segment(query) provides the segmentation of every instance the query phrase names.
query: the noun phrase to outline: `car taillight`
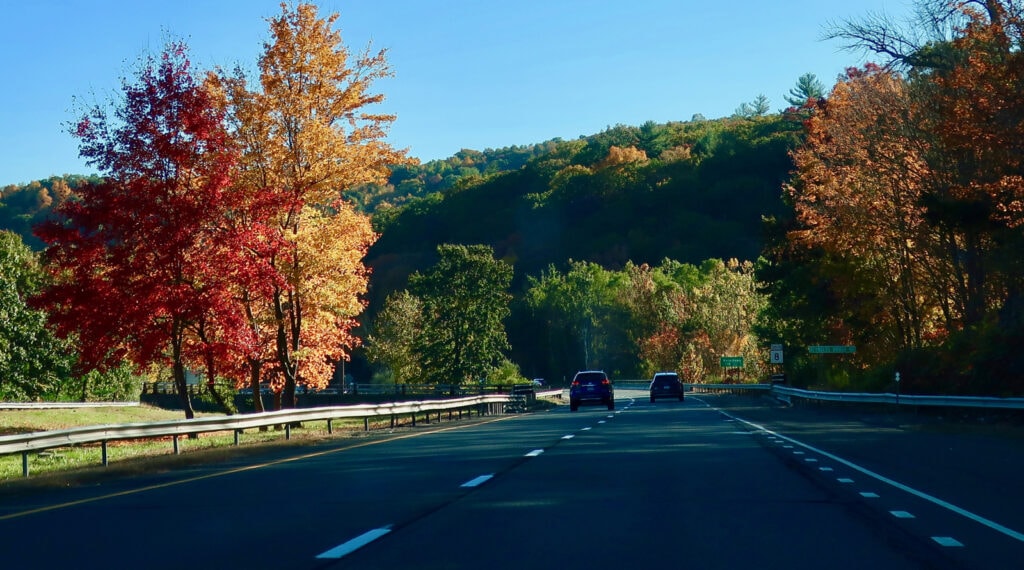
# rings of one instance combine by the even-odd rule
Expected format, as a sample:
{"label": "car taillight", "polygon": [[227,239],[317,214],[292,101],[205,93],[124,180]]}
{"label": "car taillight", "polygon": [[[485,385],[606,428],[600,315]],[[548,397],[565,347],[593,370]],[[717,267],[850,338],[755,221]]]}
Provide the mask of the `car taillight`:
{"label": "car taillight", "polygon": [[606,378],[602,380],[602,385],[610,385],[610,380]]}
{"label": "car taillight", "polygon": [[578,387],[579,385],[579,381],[575,380],[574,380],[571,385],[574,387]]}

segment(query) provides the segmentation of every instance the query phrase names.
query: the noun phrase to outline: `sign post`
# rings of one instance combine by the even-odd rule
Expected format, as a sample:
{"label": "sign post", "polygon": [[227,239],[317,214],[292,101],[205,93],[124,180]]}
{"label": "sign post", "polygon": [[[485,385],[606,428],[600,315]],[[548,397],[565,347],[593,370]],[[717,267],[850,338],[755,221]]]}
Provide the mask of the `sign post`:
{"label": "sign post", "polygon": [[895,372],[896,394],[896,402],[897,406],[899,405],[900,389],[900,381],[901,379],[900,372]]}
{"label": "sign post", "polygon": [[720,359],[720,366],[725,369],[726,375],[728,377],[731,369],[738,369],[737,372],[741,371],[744,365],[744,358],[741,356],[722,356]]}
{"label": "sign post", "polygon": [[741,368],[744,366],[744,357],[740,356],[722,356],[720,359],[720,363],[721,367],[726,368],[734,367]]}

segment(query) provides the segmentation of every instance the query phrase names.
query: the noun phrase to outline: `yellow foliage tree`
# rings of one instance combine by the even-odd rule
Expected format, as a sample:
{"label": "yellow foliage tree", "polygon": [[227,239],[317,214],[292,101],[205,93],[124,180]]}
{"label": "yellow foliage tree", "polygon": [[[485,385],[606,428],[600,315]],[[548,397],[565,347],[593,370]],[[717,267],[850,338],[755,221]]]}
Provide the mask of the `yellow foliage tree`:
{"label": "yellow foliage tree", "polygon": [[270,322],[272,327],[262,327],[263,352],[252,360],[252,365],[269,364],[268,373],[283,406],[293,406],[296,383],[319,387],[327,384],[332,364],[359,343],[351,333],[357,315],[362,311],[368,276],[361,258],[376,238],[367,219],[341,200],[342,190],[363,184],[384,182],[392,165],[408,162],[405,151],[394,150],[384,139],[394,115],[367,113],[366,108],[384,101],[384,95],[370,92],[373,81],[392,76],[383,50],[373,54],[368,48],[355,56],[343,43],[340,32],[335,29],[337,13],[321,19],[314,4],[299,4],[293,9],[283,3],[281,16],[269,19],[271,36],[259,61],[260,89],[251,89],[243,71],[219,72],[209,80],[229,110],[243,158],[236,179],[244,191],[271,196],[278,209],[277,224],[284,246],[272,261],[285,279],[269,299],[247,298],[254,327]]}

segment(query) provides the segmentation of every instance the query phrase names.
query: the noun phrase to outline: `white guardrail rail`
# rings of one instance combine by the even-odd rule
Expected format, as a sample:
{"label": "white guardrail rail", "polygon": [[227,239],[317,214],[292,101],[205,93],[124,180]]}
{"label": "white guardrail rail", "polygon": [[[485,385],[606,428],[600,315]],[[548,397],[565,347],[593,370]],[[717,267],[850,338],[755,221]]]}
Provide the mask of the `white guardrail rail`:
{"label": "white guardrail rail", "polygon": [[509,394],[490,394],[468,397],[439,400],[337,406],[295,409],[258,413],[141,423],[89,426],[60,430],[0,436],[0,455],[22,453],[23,476],[28,476],[28,453],[47,449],[92,443],[102,443],[102,464],[108,465],[107,443],[112,441],[173,436],[175,454],[179,453],[178,440],[179,436],[213,432],[234,431],[236,446],[242,430],[284,424],[286,438],[290,437],[290,425],[298,422],[327,421],[328,433],[332,433],[332,421],[338,419],[363,418],[365,427],[370,418],[392,418],[407,415],[412,416],[412,425],[416,425],[416,414],[426,414],[429,422],[431,412],[459,412],[468,411],[471,416],[474,410],[479,414],[500,414],[504,406],[511,399]]}
{"label": "white guardrail rail", "polygon": [[906,406],[930,406],[976,408],[1005,409],[1024,410],[1024,398],[1005,398],[960,396],[905,395],[889,393],[855,393],[811,391],[775,385],[770,388],[773,396],[787,402],[794,398],[801,398],[809,400],[856,403],[887,404]]}

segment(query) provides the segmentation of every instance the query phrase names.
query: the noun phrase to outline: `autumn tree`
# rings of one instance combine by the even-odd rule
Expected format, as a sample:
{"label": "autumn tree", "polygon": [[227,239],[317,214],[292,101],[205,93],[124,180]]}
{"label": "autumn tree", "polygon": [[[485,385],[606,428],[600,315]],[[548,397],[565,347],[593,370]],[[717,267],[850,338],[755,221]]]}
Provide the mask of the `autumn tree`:
{"label": "autumn tree", "polygon": [[[248,252],[262,240],[254,233],[233,231],[223,221],[244,207],[230,190],[230,174],[236,159],[224,126],[224,116],[191,68],[185,44],[172,41],[158,57],[145,58],[133,83],[123,81],[123,99],[108,106],[94,105],[71,130],[80,141],[80,154],[105,177],[103,181],[78,188],[78,200],[65,202],[58,211],[62,218],[41,227],[37,232],[47,244],[46,255],[53,282],[36,298],[38,304],[48,309],[59,336],[77,339],[83,370],[109,370],[127,359],[140,369],[153,362],[170,363],[186,417],[193,417],[185,371],[190,364],[199,367],[213,355],[219,360],[252,342],[234,297],[239,279],[254,287],[266,277],[268,268]],[[201,338],[200,327],[218,331],[215,338]]]}
{"label": "autumn tree", "polygon": [[878,22],[868,27],[851,27],[841,36],[888,58],[887,68],[870,67],[850,73],[809,121],[808,145],[794,155],[799,171],[794,183],[794,202],[803,228],[790,233],[794,240],[823,250],[822,265],[853,335],[863,335],[876,365],[917,354],[932,346],[975,346],[974,358],[945,363],[946,369],[932,376],[945,378],[946,386],[960,385],[966,379],[976,388],[998,385],[1008,362],[1005,354],[989,353],[988,346],[1001,346],[1022,327],[1022,266],[1020,259],[1023,190],[1020,128],[1024,111],[1017,87],[1024,75],[1021,7],[1014,2],[991,0],[940,6],[938,2],[922,2],[922,12],[931,25],[941,24],[950,33],[924,42]]}
{"label": "autumn tree", "polygon": [[[269,362],[269,376],[285,407],[293,405],[296,382],[318,387],[327,381],[330,364],[346,357],[359,341],[351,332],[364,303],[359,298],[367,289],[367,273],[360,259],[375,238],[367,219],[341,200],[342,192],[369,182],[384,182],[390,165],[404,163],[406,154],[393,149],[383,141],[393,115],[368,113],[367,108],[384,100],[382,95],[369,91],[374,80],[392,76],[383,51],[353,54],[342,42],[341,33],[334,28],[338,14],[320,18],[315,5],[303,3],[291,8],[283,3],[281,16],[269,19],[271,37],[259,61],[259,88],[251,88],[242,69],[211,78],[229,111],[233,132],[243,154],[234,183],[247,189],[281,197],[282,206],[276,214],[277,230],[287,248],[269,260],[287,280],[266,298],[248,295],[247,307],[254,330],[259,329],[264,357],[251,359],[250,370]],[[305,280],[315,271],[315,284]]]}
{"label": "autumn tree", "polygon": [[923,158],[925,144],[914,121],[907,83],[897,74],[871,65],[865,70],[851,70],[834,88],[828,103],[808,121],[808,136],[805,145],[793,153],[797,173],[788,189],[802,228],[790,236],[807,247],[822,247],[832,258],[846,263],[832,263],[831,281],[849,311],[847,319],[870,325],[875,348],[886,345],[889,358],[898,349],[921,346],[924,337],[936,330],[935,311],[942,303],[941,289],[928,291],[928,273],[942,246],[925,219],[921,203],[922,186],[930,172]]}
{"label": "autumn tree", "polygon": [[504,323],[510,312],[511,296],[508,291],[512,278],[512,266],[494,258],[493,250],[487,246],[442,245],[438,247],[439,262],[426,272],[413,274],[409,279],[410,292],[422,301],[424,330],[417,348],[426,380],[436,384],[466,384],[486,378],[487,374],[504,360],[504,351],[509,349]]}

